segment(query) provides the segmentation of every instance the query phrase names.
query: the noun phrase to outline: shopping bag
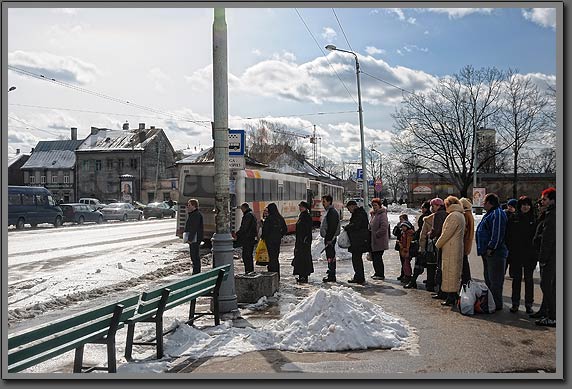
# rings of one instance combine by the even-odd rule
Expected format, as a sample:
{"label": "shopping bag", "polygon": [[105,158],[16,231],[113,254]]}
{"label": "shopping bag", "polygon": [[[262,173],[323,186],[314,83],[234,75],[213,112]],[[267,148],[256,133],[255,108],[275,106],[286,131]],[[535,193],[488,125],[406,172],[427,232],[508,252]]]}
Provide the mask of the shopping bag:
{"label": "shopping bag", "polygon": [[496,307],[492,293],[484,282],[475,282],[475,294],[476,300],[474,305],[474,309],[475,313],[495,313]]}
{"label": "shopping bag", "polygon": [[256,265],[264,266],[269,264],[269,257],[267,247],[265,241],[262,239],[260,239],[255,251],[255,257]]}
{"label": "shopping bag", "polygon": [[350,239],[348,234],[347,231],[343,230],[342,230],[337,238],[337,243],[340,248],[349,248],[351,245]]}
{"label": "shopping bag", "polygon": [[367,261],[373,261],[372,253],[370,252],[368,252],[366,257]]}
{"label": "shopping bag", "polygon": [[191,233],[187,232],[184,232],[183,235],[183,243],[189,243],[189,234]]}
{"label": "shopping bag", "polygon": [[459,311],[464,315],[472,315],[475,313],[474,311],[476,299],[476,295],[474,285],[470,280],[467,284],[462,284],[459,294],[459,298],[458,303]]}

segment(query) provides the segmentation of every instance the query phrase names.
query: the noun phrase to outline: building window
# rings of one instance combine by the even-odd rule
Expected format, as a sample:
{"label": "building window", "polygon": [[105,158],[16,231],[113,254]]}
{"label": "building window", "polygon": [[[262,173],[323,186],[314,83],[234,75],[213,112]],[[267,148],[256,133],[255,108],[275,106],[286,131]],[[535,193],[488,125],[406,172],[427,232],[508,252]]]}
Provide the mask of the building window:
{"label": "building window", "polygon": [[41,184],[45,184],[46,182],[46,176],[41,176],[41,180],[40,182]]}
{"label": "building window", "polygon": [[123,169],[124,165],[124,160],[122,159],[118,159],[118,167],[120,170]]}
{"label": "building window", "polygon": [[102,161],[100,160],[96,160],[95,163],[95,169],[96,171],[100,171],[102,168]]}
{"label": "building window", "polygon": [[82,163],[82,170],[87,171],[89,170],[89,160],[83,160]]}
{"label": "building window", "polygon": [[137,169],[137,159],[135,158],[131,158],[130,161],[130,168],[135,169]]}
{"label": "building window", "polygon": [[69,184],[70,182],[70,176],[68,175],[64,175],[64,182],[65,184]]}
{"label": "building window", "polygon": [[107,161],[107,170],[112,170],[113,168],[113,161],[114,160],[110,159],[108,160]]}
{"label": "building window", "polygon": [[164,161],[160,161],[159,163],[159,167],[160,173],[165,173],[165,163]]}
{"label": "building window", "polygon": [[58,182],[58,176],[56,175],[52,175],[52,183],[54,183],[54,184]]}
{"label": "building window", "polygon": [[35,177],[36,179],[35,175],[30,175],[29,178],[30,184],[35,184],[35,180],[36,182]]}

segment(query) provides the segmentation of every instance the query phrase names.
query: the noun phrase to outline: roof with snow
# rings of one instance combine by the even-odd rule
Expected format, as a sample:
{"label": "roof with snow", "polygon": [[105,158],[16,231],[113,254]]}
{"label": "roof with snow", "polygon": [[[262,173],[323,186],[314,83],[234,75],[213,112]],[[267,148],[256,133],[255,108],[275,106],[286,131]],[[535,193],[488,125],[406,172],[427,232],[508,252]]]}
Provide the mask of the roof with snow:
{"label": "roof with snow", "polygon": [[313,177],[335,180],[340,180],[337,176],[327,172],[320,168],[315,166],[306,160],[307,159],[300,160],[289,154],[286,153],[281,155],[273,161],[269,163],[269,169],[282,173],[300,175],[305,175]]}
{"label": "roof with snow", "polygon": [[159,128],[152,128],[140,130],[124,130],[96,129],[95,133],[88,136],[77,150],[78,152],[95,151],[115,151],[122,150],[126,151],[137,150],[144,150],[154,137],[163,130]]}
{"label": "roof with snow", "polygon": [[74,167],[76,160],[75,151],[80,144],[84,141],[82,140],[59,140],[57,141],[40,141],[34,149],[34,150],[27,162],[23,165],[21,169],[35,169],[39,168],[52,169],[70,169]]}
{"label": "roof with snow", "polygon": [[25,154],[21,153],[19,154],[9,155],[8,158],[8,168],[10,168],[10,167],[21,159],[25,157],[29,157],[31,155],[29,154]]}
{"label": "roof with snow", "polygon": [[[214,148],[212,147],[201,151],[198,153],[192,154],[176,162],[176,164],[205,164],[214,162]],[[245,164],[253,166],[266,167],[267,165],[261,163],[250,157],[245,155]]]}

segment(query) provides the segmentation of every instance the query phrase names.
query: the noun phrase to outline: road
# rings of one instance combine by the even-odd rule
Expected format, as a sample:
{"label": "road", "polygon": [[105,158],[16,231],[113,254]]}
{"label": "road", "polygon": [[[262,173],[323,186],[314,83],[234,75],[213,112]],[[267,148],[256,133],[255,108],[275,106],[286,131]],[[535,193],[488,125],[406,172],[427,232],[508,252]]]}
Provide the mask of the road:
{"label": "road", "polygon": [[144,221],[116,222],[79,226],[71,225],[60,228],[39,228],[8,232],[8,310],[21,309],[34,305],[41,310],[41,304],[76,293],[83,292],[115,284],[154,271],[187,249],[175,235],[175,219],[153,219]]}

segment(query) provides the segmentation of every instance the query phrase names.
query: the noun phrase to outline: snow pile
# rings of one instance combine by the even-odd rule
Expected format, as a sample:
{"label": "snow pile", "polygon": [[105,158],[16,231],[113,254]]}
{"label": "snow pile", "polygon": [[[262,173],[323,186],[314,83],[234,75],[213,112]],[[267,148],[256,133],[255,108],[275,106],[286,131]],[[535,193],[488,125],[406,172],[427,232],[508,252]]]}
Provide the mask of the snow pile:
{"label": "snow pile", "polygon": [[416,208],[408,208],[406,204],[399,205],[398,203],[394,203],[392,204],[388,204],[387,208],[388,212],[403,214],[414,215],[418,215],[420,214],[420,210]]}
{"label": "snow pile", "polygon": [[366,300],[358,293],[347,287],[335,286],[327,290],[321,289],[306,298],[281,319],[270,322],[261,328],[232,328],[230,320],[218,326],[202,330],[181,324],[174,333],[165,339],[165,354],[171,357],[188,356],[194,358],[217,356],[232,356],[252,351],[273,349],[289,351],[310,352],[353,350],[372,348],[396,349],[405,345],[412,332],[405,321],[388,314],[379,306]]}

